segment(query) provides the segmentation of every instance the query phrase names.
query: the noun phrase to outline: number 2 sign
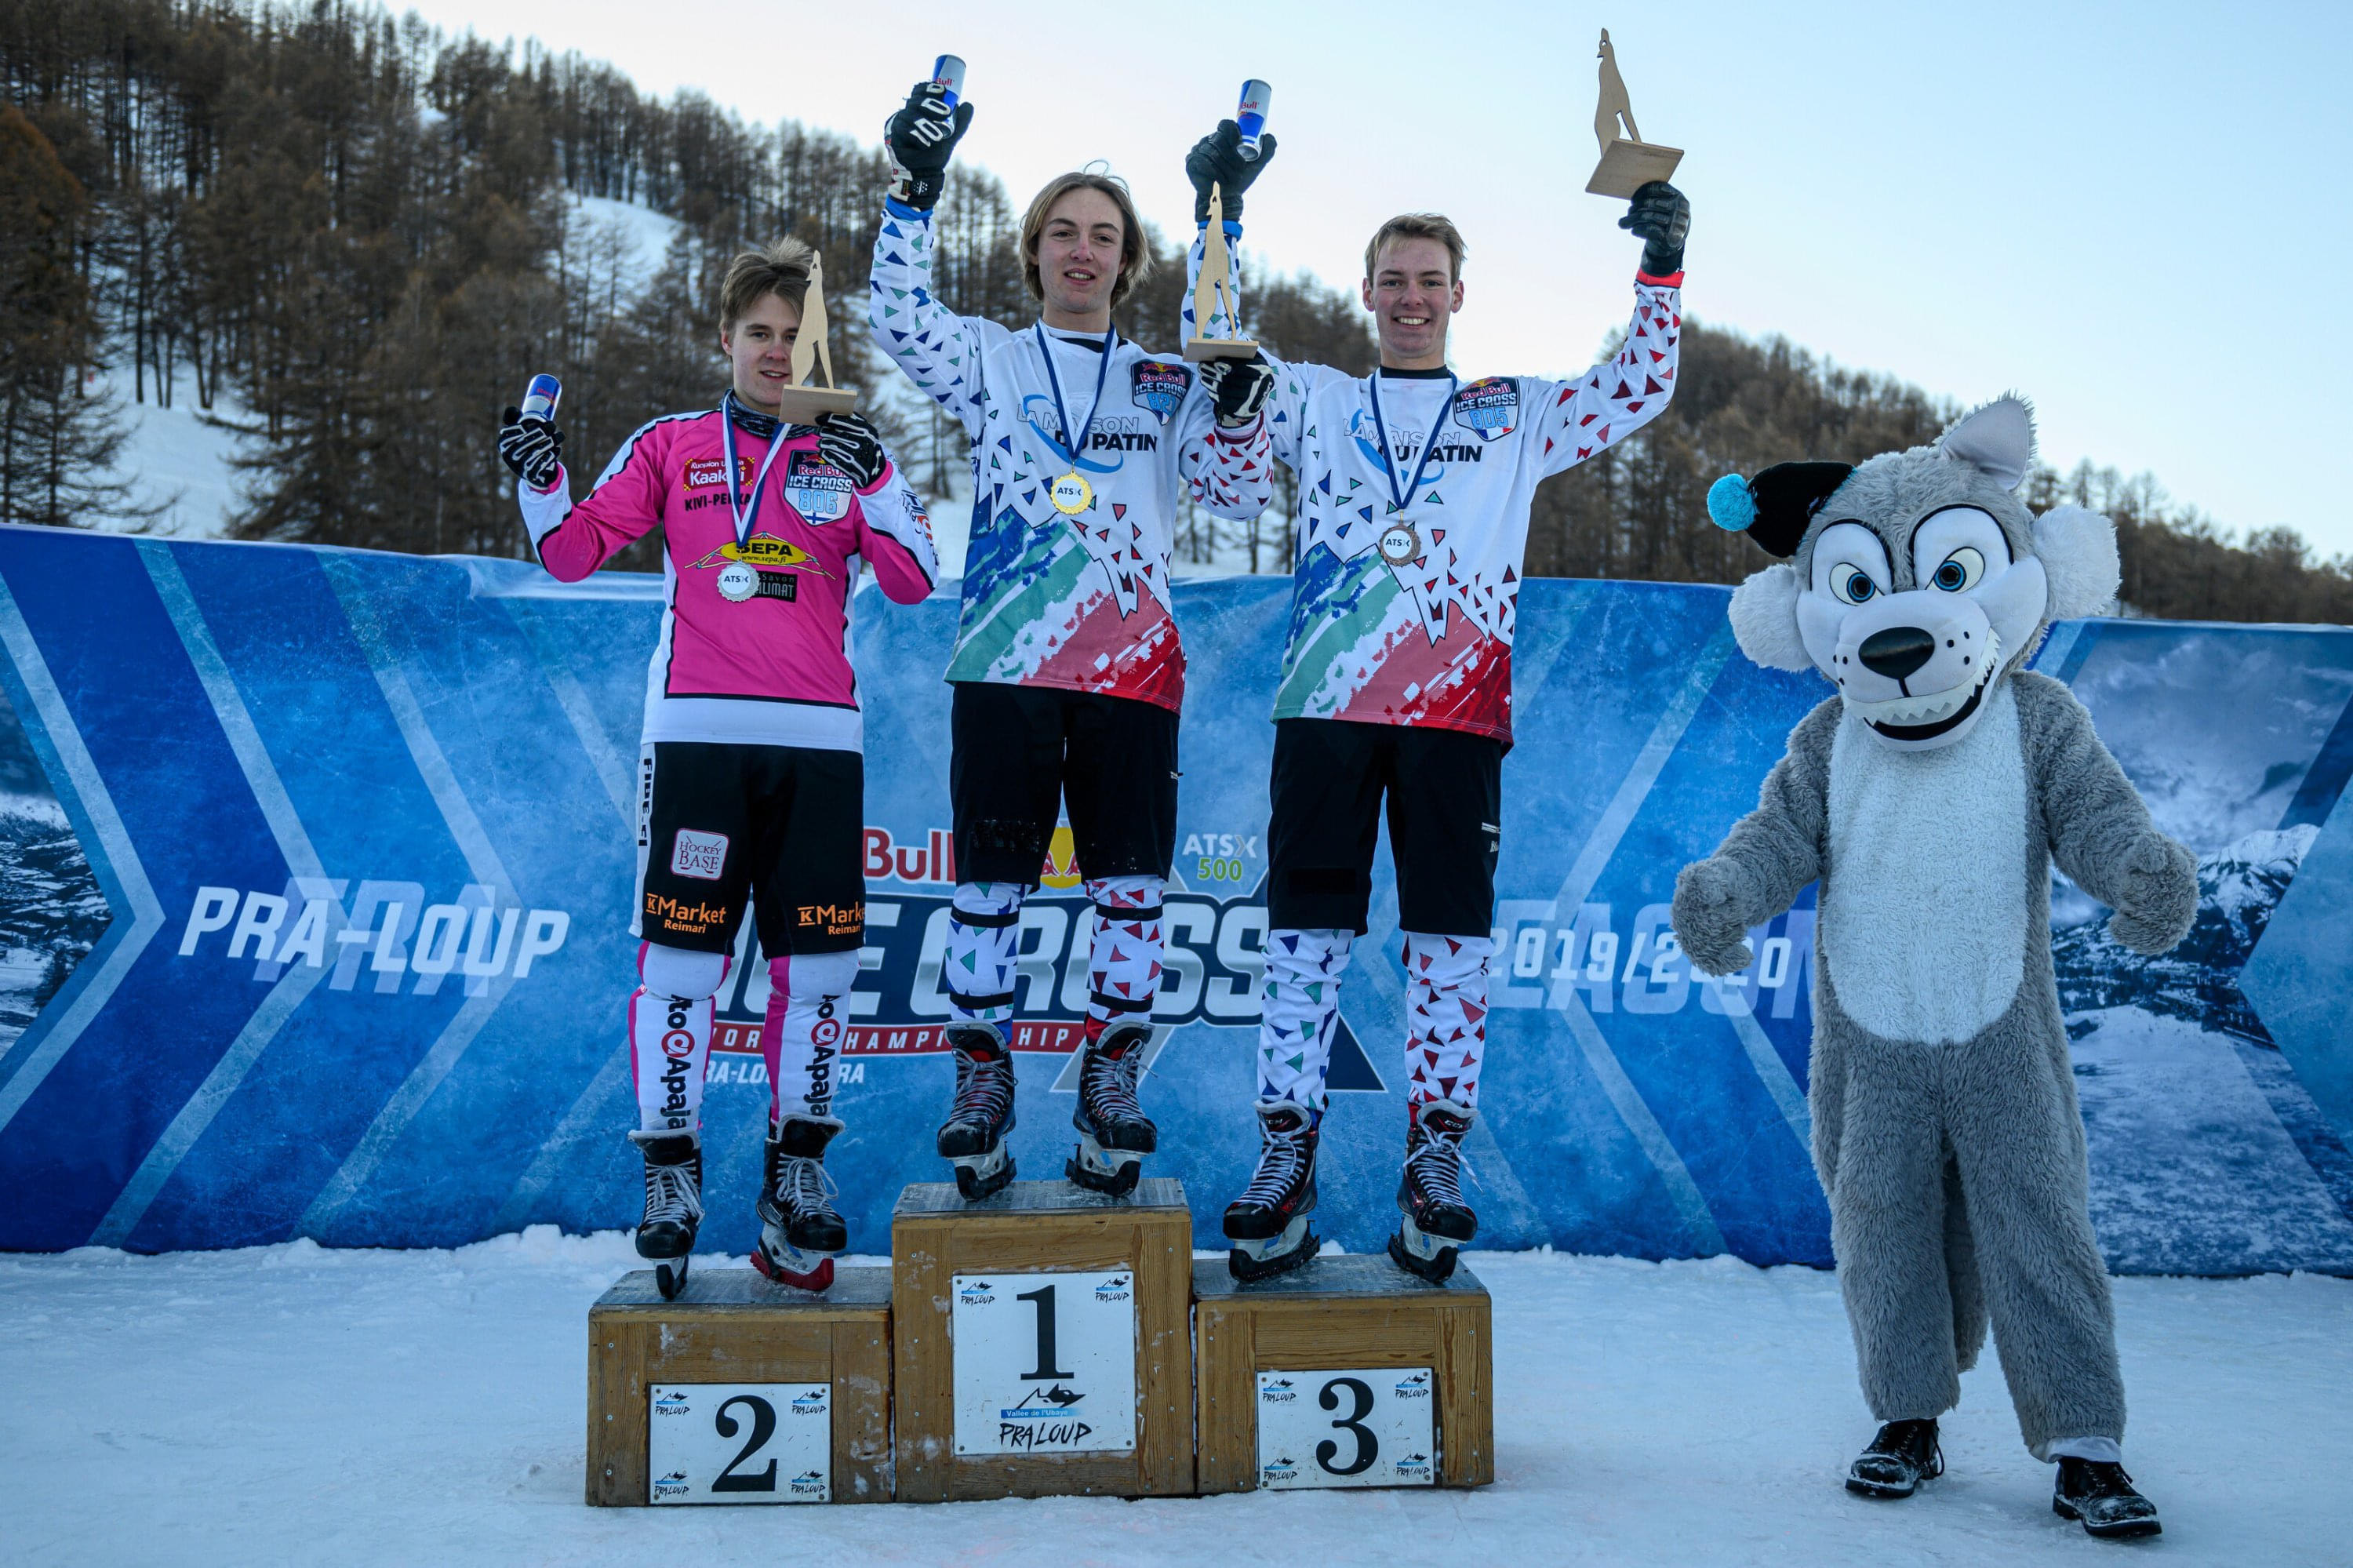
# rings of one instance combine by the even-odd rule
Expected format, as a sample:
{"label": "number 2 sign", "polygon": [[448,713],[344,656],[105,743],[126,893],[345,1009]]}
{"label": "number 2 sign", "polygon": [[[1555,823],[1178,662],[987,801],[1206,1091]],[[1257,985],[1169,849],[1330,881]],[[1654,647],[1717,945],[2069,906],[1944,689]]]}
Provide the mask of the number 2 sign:
{"label": "number 2 sign", "polygon": [[953,1315],[955,1453],[966,1455],[1124,1452],[1135,1448],[1136,1332],[1134,1272],[1113,1271],[954,1276]]}
{"label": "number 2 sign", "polygon": [[652,1503],[790,1503],[830,1500],[830,1384],[819,1383],[776,1384],[655,1384],[649,1389],[649,1500]]}
{"label": "number 2 sign", "polygon": [[1271,1489],[1435,1485],[1434,1379],[1430,1368],[1390,1368],[1349,1371],[1263,1372],[1258,1373],[1257,1436],[1260,1487]]}

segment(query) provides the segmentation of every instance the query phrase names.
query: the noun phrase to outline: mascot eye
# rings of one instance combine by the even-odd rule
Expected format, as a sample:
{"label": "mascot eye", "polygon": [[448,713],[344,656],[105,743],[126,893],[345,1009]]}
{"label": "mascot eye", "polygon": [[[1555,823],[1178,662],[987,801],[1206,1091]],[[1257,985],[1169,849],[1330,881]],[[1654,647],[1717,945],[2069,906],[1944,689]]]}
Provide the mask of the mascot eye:
{"label": "mascot eye", "polygon": [[1938,589],[1956,593],[1965,591],[1978,584],[1985,574],[1985,560],[1981,553],[1974,547],[1964,546],[1953,552],[1936,569],[1932,577],[1933,585]]}
{"label": "mascot eye", "polygon": [[1831,584],[1834,595],[1845,602],[1859,605],[1869,599],[1877,591],[1876,586],[1868,575],[1853,566],[1841,564],[1831,570]]}

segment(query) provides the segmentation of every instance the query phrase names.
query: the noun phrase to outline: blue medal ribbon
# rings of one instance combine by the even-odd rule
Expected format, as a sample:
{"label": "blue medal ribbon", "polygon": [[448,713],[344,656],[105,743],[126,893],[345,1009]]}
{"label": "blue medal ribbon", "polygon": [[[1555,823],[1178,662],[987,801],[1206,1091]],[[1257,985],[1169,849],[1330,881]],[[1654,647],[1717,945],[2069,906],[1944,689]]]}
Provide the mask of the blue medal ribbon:
{"label": "blue medal ribbon", "polygon": [[780,419],[754,480],[747,507],[738,486],[733,411],[740,405],[732,388],[724,396],[719,411],[723,419],[723,463],[740,561],[747,551],[767,472],[794,427]]}
{"label": "blue medal ribbon", "polygon": [[1372,409],[1380,440],[1380,455],[1392,498],[1394,514],[1403,514],[1420,489],[1435,444],[1436,437],[1452,408],[1460,387],[1459,378],[1449,372],[1450,390],[1423,444],[1410,483],[1400,493],[1396,467],[1390,452],[1390,441],[1381,410],[1378,388],[1381,376],[1377,368],[1368,379]]}
{"label": "blue medal ribbon", "polygon": [[[1082,457],[1095,415],[1099,411],[1111,362],[1120,342],[1115,328],[1110,330],[1103,350],[1097,385],[1087,419],[1073,440],[1071,434],[1073,428],[1054,366],[1050,342],[1042,321],[1033,326],[1050,382],[1061,430],[1070,446],[1067,450],[1039,431],[1057,457],[1071,464],[1073,471],[1088,466]],[[1110,471],[1118,465],[1094,465],[1097,472]]]}

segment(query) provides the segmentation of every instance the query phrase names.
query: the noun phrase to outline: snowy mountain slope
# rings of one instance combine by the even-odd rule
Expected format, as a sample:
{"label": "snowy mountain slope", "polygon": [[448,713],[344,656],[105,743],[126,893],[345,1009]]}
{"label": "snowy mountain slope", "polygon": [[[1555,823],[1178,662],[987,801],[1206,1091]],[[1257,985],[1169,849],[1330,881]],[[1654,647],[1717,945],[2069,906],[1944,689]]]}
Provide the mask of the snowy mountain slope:
{"label": "snowy mountain slope", "polygon": [[199,408],[193,375],[184,370],[174,380],[171,408],[160,407],[151,385],[148,403],[133,402],[128,373],[118,368],[103,378],[118,395],[126,436],[112,473],[132,484],[131,506],[141,510],[160,505],[165,509],[151,521],[133,513],[99,516],[93,525],[111,531],[135,529],[176,538],[212,538],[223,535],[241,501],[245,478],[232,464],[246,441],[229,426],[245,421],[248,410],[225,390],[209,412]]}

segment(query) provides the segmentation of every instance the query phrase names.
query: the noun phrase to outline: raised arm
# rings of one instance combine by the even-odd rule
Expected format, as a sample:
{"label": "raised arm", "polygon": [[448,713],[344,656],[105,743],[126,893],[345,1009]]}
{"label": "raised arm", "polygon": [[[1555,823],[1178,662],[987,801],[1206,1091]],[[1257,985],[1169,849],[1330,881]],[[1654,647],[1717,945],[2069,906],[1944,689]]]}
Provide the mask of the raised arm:
{"label": "raised arm", "polygon": [[570,500],[568,478],[560,462],[562,433],[544,418],[522,418],[511,408],[499,440],[501,457],[517,475],[516,495],[522,517],[543,566],[560,581],[577,582],[588,577],[620,550],[653,528],[662,515],[662,491],[653,448],[662,444],[655,433],[661,418],[638,429],[621,447],[582,503],[575,507]]}
{"label": "raised arm", "polygon": [[876,238],[870,276],[870,318],[876,341],[911,380],[977,436],[979,427],[980,350],[991,323],[957,315],[940,305],[931,293],[934,208],[944,188],[945,167],[974,111],[968,102],[949,110],[932,83],[920,83],[886,127],[886,143],[898,170]]}
{"label": "raised arm", "polygon": [[928,596],[937,577],[937,556],[927,514],[888,453],[873,426],[859,415],[827,414],[818,424],[819,447],[827,461],[851,476],[855,489],[859,554],[872,567],[882,592],[896,603],[915,603]]}
{"label": "raised arm", "polygon": [[1830,757],[1842,705],[1834,697],[1819,706],[1792,731],[1787,751],[1766,777],[1757,808],[1735,824],[1713,856],[1685,866],[1678,875],[1672,907],[1672,927],[1696,969],[1704,974],[1726,975],[1741,971],[1752,959],[1745,933],[1787,909],[1806,885],[1820,876],[1826,829]]}
{"label": "raised arm", "polygon": [[1636,304],[1620,351],[1610,359],[1550,391],[1536,417],[1538,439],[1528,445],[1545,476],[1563,471],[1633,432],[1662,412],[1674,391],[1681,331],[1680,298],[1683,245],[1689,224],[1689,202],[1670,185],[1653,181],[1639,190],[1620,224],[1647,240],[1635,281]]}
{"label": "raised arm", "polygon": [[2199,903],[2198,862],[2187,849],[2156,829],[2141,798],[2099,737],[2084,707],[2063,684],[2031,672],[2015,675],[2031,777],[2052,857],[2062,872],[2093,897],[2116,910],[2108,930],[2123,946],[2147,956],[2166,952],[2181,940],[2195,921]]}

